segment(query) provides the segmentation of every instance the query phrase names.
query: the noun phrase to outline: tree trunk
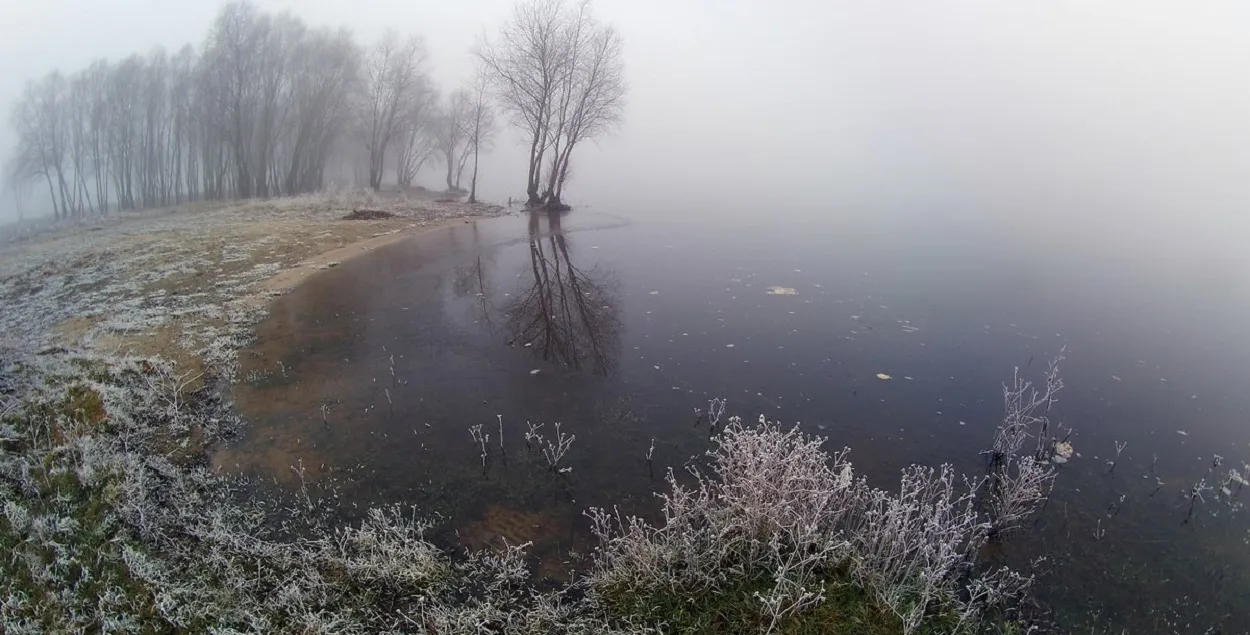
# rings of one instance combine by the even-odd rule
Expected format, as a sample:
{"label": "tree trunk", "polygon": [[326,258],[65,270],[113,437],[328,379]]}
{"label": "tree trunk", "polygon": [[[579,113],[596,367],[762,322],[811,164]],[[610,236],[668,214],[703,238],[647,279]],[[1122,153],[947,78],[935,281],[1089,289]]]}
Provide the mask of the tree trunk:
{"label": "tree trunk", "polygon": [[450,191],[454,190],[453,179],[454,165],[455,161],[453,152],[444,152],[445,155],[446,171],[445,181],[447,190]]}
{"label": "tree trunk", "polygon": [[474,162],[471,180],[471,186],[468,201],[470,203],[476,203],[476,184],[478,176],[479,158],[479,153],[475,143],[474,156]]}

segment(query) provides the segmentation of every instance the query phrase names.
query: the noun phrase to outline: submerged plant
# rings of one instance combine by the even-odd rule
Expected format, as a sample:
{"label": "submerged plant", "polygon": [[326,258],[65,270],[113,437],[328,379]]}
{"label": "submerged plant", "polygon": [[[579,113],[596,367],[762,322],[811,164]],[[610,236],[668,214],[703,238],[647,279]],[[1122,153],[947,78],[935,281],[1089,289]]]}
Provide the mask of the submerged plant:
{"label": "submerged plant", "polygon": [[575,435],[565,435],[561,430],[561,423],[557,422],[554,425],[556,436],[554,442],[548,440],[543,450],[543,454],[547,461],[550,470],[554,472],[563,473],[567,473],[572,468],[560,468],[559,464],[567,452],[572,443],[575,439]]}

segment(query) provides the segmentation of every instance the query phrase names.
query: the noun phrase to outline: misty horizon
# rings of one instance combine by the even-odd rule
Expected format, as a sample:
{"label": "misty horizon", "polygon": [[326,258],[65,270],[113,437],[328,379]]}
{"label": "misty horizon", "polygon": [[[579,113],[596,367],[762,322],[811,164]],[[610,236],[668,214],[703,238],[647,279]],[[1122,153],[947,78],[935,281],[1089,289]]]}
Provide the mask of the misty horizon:
{"label": "misty horizon", "polygon": [[[766,7],[741,3],[667,8],[601,0],[593,5],[597,16],[622,34],[628,96],[620,129],[580,150],[569,196],[587,203],[638,205],[672,202],[730,210],[768,204],[812,211],[831,208],[876,212],[897,209],[996,219],[1042,215],[1110,230],[1128,222],[1167,232],[1183,226],[1197,241],[1218,241],[1247,235],[1242,213],[1250,195],[1243,175],[1250,166],[1250,150],[1235,141],[1250,134],[1250,96],[1236,81],[1250,57],[1250,44],[1237,33],[1249,10],[1232,3],[1181,9],[1165,4],[1135,4],[1129,12],[1112,3],[1011,7],[978,2],[900,12],[858,5]],[[10,6],[4,21],[17,36],[0,45],[0,106],[6,114],[0,147],[7,157],[15,143],[7,115],[24,84],[56,69],[69,74],[102,57],[113,61],[160,46],[171,54],[186,43],[199,49],[220,2],[133,13],[118,5],[105,10],[83,3],[64,2],[59,11]],[[432,76],[445,93],[466,82],[473,72],[472,46],[510,14],[509,1],[399,9],[353,4],[257,2],[267,13],[288,10],[313,26],[348,27],[359,42],[369,43],[387,27],[426,39]],[[522,193],[524,144],[509,130],[482,159],[482,194],[497,201]],[[419,182],[438,184],[437,170],[425,170]],[[57,33],[83,34],[67,46]],[[3,209],[12,216],[12,196],[4,197]]]}

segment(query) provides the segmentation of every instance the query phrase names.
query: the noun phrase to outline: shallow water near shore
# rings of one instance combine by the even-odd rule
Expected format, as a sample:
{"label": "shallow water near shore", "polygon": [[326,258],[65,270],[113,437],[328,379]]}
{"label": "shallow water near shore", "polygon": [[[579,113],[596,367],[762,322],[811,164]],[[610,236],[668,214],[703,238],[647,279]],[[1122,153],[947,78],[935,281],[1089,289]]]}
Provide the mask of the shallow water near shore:
{"label": "shallow water near shore", "polygon": [[[1149,257],[1113,260],[1093,248],[1049,252],[1017,234],[885,216],[852,220],[808,217],[778,222],[765,215],[728,222],[605,209],[519,215],[465,224],[378,249],[318,274],[274,303],[243,363],[233,398],[250,425],[245,439],[217,453],[216,467],[297,485],[332,481],[347,516],[368,505],[400,503],[443,517],[441,541],[476,547],[531,541],[544,574],[561,579],[591,548],[581,510],[594,505],[654,516],[664,474],[702,456],[709,446],[709,427],[694,414],[716,396],[728,399],[727,415],[781,420],[827,438],[828,450],[849,446],[856,468],[887,489],[905,465],[949,463],[974,474],[1001,413],[1001,385],[1017,366],[1032,379],[1066,346],[1065,383],[1055,416],[1072,429],[1077,458],[1061,468],[1053,498],[1028,530],[1012,535],[994,555],[1024,567],[1041,555],[1039,594],[1063,624],[1143,632],[1247,632],[1250,616],[1241,599],[1250,591],[1249,492],[1218,492],[1227,472],[1250,460],[1240,327],[1249,316],[1243,284],[1195,266],[1169,270]],[[550,442],[558,432],[576,437],[555,469],[526,435],[528,421]],[[1189,517],[1185,495],[1200,478],[1213,486]],[[1113,471],[1107,470],[1117,442],[1128,442]]]}

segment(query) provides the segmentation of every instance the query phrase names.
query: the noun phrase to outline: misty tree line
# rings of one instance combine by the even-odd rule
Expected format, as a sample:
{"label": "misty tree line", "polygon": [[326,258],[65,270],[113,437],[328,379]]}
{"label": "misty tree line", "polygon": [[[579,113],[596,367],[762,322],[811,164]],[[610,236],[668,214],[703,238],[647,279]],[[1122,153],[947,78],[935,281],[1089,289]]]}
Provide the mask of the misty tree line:
{"label": "misty tree line", "polygon": [[442,100],[429,77],[423,40],[389,33],[365,50],[344,29],[311,28],[290,14],[267,15],[245,1],[224,6],[199,50],[188,45],[172,55],[160,49],[116,62],[98,61],[69,77],[57,71],[29,84],[13,110],[11,122],[19,142],[6,171],[17,191],[45,185],[58,217],[170,205],[192,200],[281,196],[320,190],[336,166],[378,189],[390,163],[399,185],[410,186],[420,168],[433,158],[447,161],[447,187],[458,187],[467,158],[488,142],[495,126],[486,90],[461,89]]}
{"label": "misty tree line", "polygon": [[186,201],[293,195],[321,190],[329,180],[349,179],[380,190],[388,173],[399,187],[410,187],[423,167],[441,162],[447,189],[462,192],[462,177],[472,161],[470,200],[476,199],[477,155],[493,141],[496,103],[525,134],[531,152],[526,188],[529,203],[559,206],[574,146],[608,129],[619,120],[625,90],[621,71],[619,35],[591,18],[588,1],[569,6],[561,0],[533,0],[520,4],[496,38],[483,40],[475,51],[480,64],[477,80],[443,98],[430,79],[423,39],[389,32],[368,47],[360,46],[346,29],[311,28],[290,14],[267,15],[245,0],[225,5],[199,49],[188,45],[172,55],[161,49],[115,62],[99,61],[70,76],[57,71],[28,84],[12,111],[11,124],[19,139],[4,176],[19,199],[37,186],[46,188],[58,218],[171,205]]}

